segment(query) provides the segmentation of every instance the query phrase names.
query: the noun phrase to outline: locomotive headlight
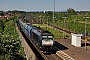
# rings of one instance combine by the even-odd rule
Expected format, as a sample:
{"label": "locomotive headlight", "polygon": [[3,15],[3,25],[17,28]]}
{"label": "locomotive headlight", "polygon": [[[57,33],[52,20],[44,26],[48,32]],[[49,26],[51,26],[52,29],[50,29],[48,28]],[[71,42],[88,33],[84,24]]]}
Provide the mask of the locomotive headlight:
{"label": "locomotive headlight", "polygon": [[42,40],[42,43],[46,41],[44,40]]}
{"label": "locomotive headlight", "polygon": [[42,44],[43,43],[49,42],[50,41],[42,40]]}

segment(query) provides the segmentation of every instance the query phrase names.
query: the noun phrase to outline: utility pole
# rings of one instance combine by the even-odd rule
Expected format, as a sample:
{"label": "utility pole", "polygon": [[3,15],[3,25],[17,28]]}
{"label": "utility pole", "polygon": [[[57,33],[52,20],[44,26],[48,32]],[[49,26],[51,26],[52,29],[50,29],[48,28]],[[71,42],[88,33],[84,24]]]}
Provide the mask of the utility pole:
{"label": "utility pole", "polygon": [[53,21],[55,24],[55,14],[54,16],[55,12],[55,0],[53,0],[53,5],[54,9],[53,14]]}
{"label": "utility pole", "polygon": [[47,31],[48,29],[48,20],[49,16],[47,16]]}
{"label": "utility pole", "polygon": [[87,51],[87,44],[86,46],[87,42],[87,38],[86,34],[87,32],[86,28],[87,20],[89,17],[82,17],[86,19],[85,22],[85,48]]}
{"label": "utility pole", "polygon": [[[65,30],[66,26],[66,18],[68,17],[61,17],[64,18],[64,25],[63,30]],[[63,34],[63,38],[65,38],[64,35],[64,31]]]}
{"label": "utility pole", "polygon": [[64,29],[66,26],[66,18],[68,17],[61,17],[64,18]]}
{"label": "utility pole", "polygon": [[55,27],[55,0],[53,0],[53,10],[54,8],[53,15],[53,23],[54,25],[53,26]]}

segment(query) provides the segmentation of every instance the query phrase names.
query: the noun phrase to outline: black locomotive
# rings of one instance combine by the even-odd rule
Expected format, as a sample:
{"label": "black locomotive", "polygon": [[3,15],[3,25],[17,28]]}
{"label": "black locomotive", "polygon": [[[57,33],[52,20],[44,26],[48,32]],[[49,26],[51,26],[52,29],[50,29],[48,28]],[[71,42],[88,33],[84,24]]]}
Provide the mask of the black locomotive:
{"label": "black locomotive", "polygon": [[29,24],[29,23],[26,22],[21,19],[18,20],[18,25],[20,28],[25,34],[25,36],[26,34],[28,38],[32,38],[32,41],[43,51],[49,51],[53,50],[54,42],[54,37],[52,33],[46,30],[44,30],[39,27],[34,26]]}

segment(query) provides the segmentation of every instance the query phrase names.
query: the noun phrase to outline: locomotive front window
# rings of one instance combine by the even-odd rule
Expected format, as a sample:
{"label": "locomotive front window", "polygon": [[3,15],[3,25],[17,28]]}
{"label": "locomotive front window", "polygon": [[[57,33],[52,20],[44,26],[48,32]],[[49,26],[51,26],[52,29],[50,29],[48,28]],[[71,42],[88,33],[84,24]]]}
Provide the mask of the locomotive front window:
{"label": "locomotive front window", "polygon": [[47,36],[42,36],[43,41],[44,40],[47,40]]}
{"label": "locomotive front window", "polygon": [[48,36],[48,39],[53,40],[53,36]]}

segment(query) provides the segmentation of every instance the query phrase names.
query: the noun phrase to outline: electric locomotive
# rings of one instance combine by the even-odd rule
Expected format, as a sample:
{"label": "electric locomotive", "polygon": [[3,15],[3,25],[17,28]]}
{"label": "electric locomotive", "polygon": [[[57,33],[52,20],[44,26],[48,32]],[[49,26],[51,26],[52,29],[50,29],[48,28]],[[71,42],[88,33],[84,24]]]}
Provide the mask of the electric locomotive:
{"label": "electric locomotive", "polygon": [[37,46],[38,47],[43,51],[52,51],[54,46],[54,35],[50,32],[46,30],[44,30],[39,27],[34,26],[29,23],[26,22],[20,19],[19,18],[18,24],[20,28],[25,34],[26,36],[27,34],[27,37],[32,39],[32,40]]}

